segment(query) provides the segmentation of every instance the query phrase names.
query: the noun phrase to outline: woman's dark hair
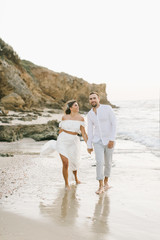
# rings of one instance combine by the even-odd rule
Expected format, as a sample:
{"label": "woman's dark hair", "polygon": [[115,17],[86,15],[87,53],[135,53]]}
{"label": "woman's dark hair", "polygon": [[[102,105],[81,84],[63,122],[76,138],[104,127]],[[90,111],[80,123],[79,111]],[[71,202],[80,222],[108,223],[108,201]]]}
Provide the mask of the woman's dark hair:
{"label": "woman's dark hair", "polygon": [[71,112],[70,108],[72,107],[75,102],[78,102],[75,100],[71,100],[67,102],[66,105],[65,113],[68,114],[72,113]]}

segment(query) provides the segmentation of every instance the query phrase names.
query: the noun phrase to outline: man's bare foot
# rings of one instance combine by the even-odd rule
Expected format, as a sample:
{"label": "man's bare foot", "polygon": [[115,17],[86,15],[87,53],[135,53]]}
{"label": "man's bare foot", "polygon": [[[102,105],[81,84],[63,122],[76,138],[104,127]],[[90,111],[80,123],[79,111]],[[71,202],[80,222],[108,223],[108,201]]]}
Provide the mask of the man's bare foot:
{"label": "man's bare foot", "polygon": [[112,187],[107,184],[109,183],[105,183],[104,187],[104,191],[106,191],[110,188]]}
{"label": "man's bare foot", "polygon": [[104,187],[100,187],[96,192],[96,194],[99,194],[104,193]]}

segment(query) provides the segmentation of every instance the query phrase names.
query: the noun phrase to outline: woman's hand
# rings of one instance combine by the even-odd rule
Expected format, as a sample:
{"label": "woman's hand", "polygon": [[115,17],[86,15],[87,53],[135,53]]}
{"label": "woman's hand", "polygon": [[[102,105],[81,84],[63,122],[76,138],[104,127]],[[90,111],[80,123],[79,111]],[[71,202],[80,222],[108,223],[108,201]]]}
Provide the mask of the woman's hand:
{"label": "woman's hand", "polygon": [[109,141],[108,146],[109,149],[112,149],[114,145],[114,141]]}
{"label": "woman's hand", "polygon": [[87,150],[90,155],[93,150],[93,148],[89,149],[89,147]]}

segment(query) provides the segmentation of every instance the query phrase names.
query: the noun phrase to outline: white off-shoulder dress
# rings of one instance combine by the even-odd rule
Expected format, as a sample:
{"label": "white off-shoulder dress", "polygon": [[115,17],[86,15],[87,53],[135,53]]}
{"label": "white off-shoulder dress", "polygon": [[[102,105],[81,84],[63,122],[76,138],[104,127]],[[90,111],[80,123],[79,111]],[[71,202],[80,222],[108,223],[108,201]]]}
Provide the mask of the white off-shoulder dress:
{"label": "white off-shoulder dress", "polygon": [[[78,136],[76,135],[69,134],[63,131],[62,131],[57,138],[56,149],[58,152],[60,154],[68,158],[69,162],[69,169],[72,171],[74,171],[78,169],[80,156],[80,140]],[[65,130],[67,131],[80,133],[80,127],[85,125],[84,121],[72,120],[62,120],[59,125],[60,128]]]}

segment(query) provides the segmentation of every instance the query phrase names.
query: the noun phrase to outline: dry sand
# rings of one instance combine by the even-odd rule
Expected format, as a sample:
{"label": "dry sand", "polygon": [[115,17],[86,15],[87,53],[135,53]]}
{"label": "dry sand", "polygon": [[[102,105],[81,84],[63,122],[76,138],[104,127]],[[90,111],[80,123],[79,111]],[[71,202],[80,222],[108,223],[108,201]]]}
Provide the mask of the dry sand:
{"label": "dry sand", "polygon": [[80,166],[79,175],[82,184],[77,186],[73,183],[70,191],[65,191],[61,168],[61,162],[57,152],[53,153],[52,156],[40,158],[39,153],[40,149],[44,142],[36,142],[30,139],[24,139],[20,141],[12,143],[0,143],[0,151],[14,153],[14,157],[0,157],[0,192],[1,196],[0,203],[0,240],[27,240],[44,239],[51,240],[63,239],[122,240],[159,240],[160,232],[159,224],[160,220],[160,160],[143,146],[129,141],[117,140],[114,156],[114,161],[115,165],[112,169],[112,175],[110,179],[111,188],[105,193],[99,196],[95,194],[98,184],[95,178],[95,167],[94,154],[90,157],[86,150],[85,142],[81,142],[82,152],[82,157]]}

